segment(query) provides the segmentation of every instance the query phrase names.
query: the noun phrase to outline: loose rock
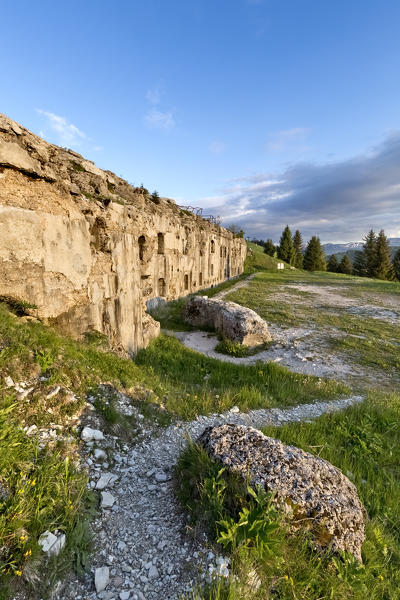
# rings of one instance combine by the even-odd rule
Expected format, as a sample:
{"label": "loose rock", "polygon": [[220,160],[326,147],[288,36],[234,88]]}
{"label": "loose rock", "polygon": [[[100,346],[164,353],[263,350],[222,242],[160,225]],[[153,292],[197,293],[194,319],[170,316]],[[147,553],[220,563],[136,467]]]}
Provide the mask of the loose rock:
{"label": "loose rock", "polygon": [[95,573],[95,584],[96,592],[99,593],[103,591],[107,586],[109,582],[109,567],[105,566],[98,568],[96,568]]}
{"label": "loose rock", "polygon": [[254,347],[270,341],[272,339],[266,322],[256,313],[252,310],[235,303],[207,297],[208,296],[194,296],[186,303],[184,312],[185,320],[192,325],[202,327],[211,327],[217,331],[222,337],[250,347]]}
{"label": "loose rock", "polygon": [[275,502],[287,514],[292,532],[304,526],[312,533],[315,545],[321,549],[329,547],[332,551],[348,551],[361,561],[361,547],[365,538],[364,527],[364,509],[358,497],[356,488],[338,469],[325,460],[292,446],[286,446],[280,441],[266,436],[251,427],[227,424],[206,429],[200,437],[199,442],[214,460],[218,461],[229,471],[240,474],[245,480],[248,476],[253,487],[258,485],[274,493]]}

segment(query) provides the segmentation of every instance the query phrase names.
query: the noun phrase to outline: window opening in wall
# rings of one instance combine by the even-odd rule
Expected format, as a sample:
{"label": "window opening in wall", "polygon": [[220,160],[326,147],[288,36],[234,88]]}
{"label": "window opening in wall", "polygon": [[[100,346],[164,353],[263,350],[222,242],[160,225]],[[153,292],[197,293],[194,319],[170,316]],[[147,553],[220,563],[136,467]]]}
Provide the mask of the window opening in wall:
{"label": "window opening in wall", "polygon": [[199,285],[202,286],[203,284],[203,279],[202,272],[200,272],[199,275]]}
{"label": "window opening in wall", "polygon": [[213,240],[211,240],[211,253],[215,253],[215,241]]}
{"label": "window opening in wall", "polygon": [[214,272],[214,268],[212,263],[211,265],[210,272],[211,272],[211,276],[213,276]]}
{"label": "window opening in wall", "polygon": [[140,261],[143,261],[144,257],[144,254],[146,246],[146,241],[145,236],[141,235],[138,239],[139,253],[139,257]]}
{"label": "window opening in wall", "polygon": [[222,259],[223,255],[223,248],[221,245],[220,250],[220,256]]}
{"label": "window opening in wall", "polygon": [[166,295],[166,288],[165,281],[163,278],[159,278],[158,281],[158,295],[163,297],[164,296]]}
{"label": "window opening in wall", "polygon": [[158,233],[158,254],[164,254],[165,245],[164,244],[164,234],[162,233]]}
{"label": "window opening in wall", "polygon": [[187,274],[185,274],[184,279],[184,286],[185,290],[188,290],[189,288],[189,278]]}
{"label": "window opening in wall", "polygon": [[227,255],[227,249],[225,245],[224,250],[224,257],[228,256]]}

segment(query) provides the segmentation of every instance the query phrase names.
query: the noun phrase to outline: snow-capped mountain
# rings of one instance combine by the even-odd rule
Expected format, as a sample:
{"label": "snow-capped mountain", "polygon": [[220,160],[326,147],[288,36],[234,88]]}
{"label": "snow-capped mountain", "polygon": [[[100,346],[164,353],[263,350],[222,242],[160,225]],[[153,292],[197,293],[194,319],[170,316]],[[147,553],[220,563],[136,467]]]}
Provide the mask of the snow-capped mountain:
{"label": "snow-capped mountain", "polygon": [[[351,242],[339,244],[329,243],[323,245],[323,248],[327,256],[338,253],[344,253],[350,250],[358,250],[362,249],[363,243],[362,241],[358,242]],[[390,246],[400,246],[400,238],[389,238],[389,242]]]}

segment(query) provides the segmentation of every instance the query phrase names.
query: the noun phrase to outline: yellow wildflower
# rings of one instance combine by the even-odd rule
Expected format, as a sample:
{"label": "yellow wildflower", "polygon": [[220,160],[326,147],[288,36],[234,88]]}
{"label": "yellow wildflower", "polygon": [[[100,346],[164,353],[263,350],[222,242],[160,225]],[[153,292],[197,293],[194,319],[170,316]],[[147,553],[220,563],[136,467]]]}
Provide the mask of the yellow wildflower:
{"label": "yellow wildflower", "polygon": [[22,575],[22,571],[18,570],[16,570],[15,573],[17,576],[21,576]]}

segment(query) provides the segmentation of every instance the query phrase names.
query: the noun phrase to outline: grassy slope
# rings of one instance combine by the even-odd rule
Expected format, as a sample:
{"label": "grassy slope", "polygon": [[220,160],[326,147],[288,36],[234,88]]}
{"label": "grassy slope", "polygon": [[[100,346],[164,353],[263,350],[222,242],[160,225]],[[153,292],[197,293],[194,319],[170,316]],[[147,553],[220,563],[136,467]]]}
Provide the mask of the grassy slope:
{"label": "grassy slope", "polygon": [[352,314],[345,308],[337,307],[333,309],[328,307],[317,310],[303,301],[308,298],[316,298],[313,294],[294,289],[290,289],[290,295],[293,300],[298,296],[299,302],[283,302],[273,295],[287,291],[281,286],[292,283],[301,283],[340,288],[339,293],[347,297],[370,298],[369,303],[385,308],[385,294],[400,295],[400,282],[389,282],[329,273],[310,273],[302,271],[286,271],[281,273],[262,272],[246,287],[238,290],[229,295],[228,299],[251,308],[267,321],[288,327],[299,326],[323,328],[329,328],[335,331],[335,335],[328,336],[327,342],[332,348],[347,354],[350,361],[379,370],[399,372],[400,368],[400,326],[381,319],[376,319],[366,314]]}
{"label": "grassy slope", "polygon": [[[264,507],[261,513],[265,518],[261,522],[255,511],[259,506],[232,477],[221,475],[218,467],[197,446],[188,446],[177,467],[177,488],[181,501],[189,509],[194,525],[208,528],[211,535],[222,542],[232,536],[244,506],[253,510],[240,528],[245,535],[233,537],[234,542],[216,551],[231,554],[233,577],[224,585],[213,585],[193,596],[198,600],[237,600],[245,598],[292,600],[397,600],[400,596],[400,531],[398,517],[400,496],[400,395],[394,394],[383,396],[374,395],[364,404],[351,408],[340,414],[325,415],[313,423],[294,424],[266,429],[265,433],[325,458],[337,466],[353,480],[368,514],[362,566],[349,555],[338,556],[317,553],[304,535],[289,536],[279,514]],[[247,583],[249,570],[256,571],[261,586],[256,594],[249,593]]]}
{"label": "grassy slope", "polygon": [[[35,576],[41,573],[41,555],[37,546],[37,536],[45,530],[58,528],[67,532],[68,545],[65,553],[47,571],[59,571],[74,562],[78,566],[83,566],[88,548],[85,527],[88,505],[93,505],[94,499],[86,494],[86,478],[74,466],[78,443],[75,429],[69,425],[71,417],[78,416],[83,407],[86,395],[103,381],[130,392],[133,403],[140,403],[142,412],[164,423],[167,415],[188,418],[209,412],[220,412],[236,404],[244,409],[262,406],[288,405],[319,398],[331,398],[348,391],[342,384],[294,374],[275,364],[246,367],[220,363],[184,348],[176,340],[162,336],[139,354],[134,362],[120,357],[108,351],[104,338],[93,335],[84,342],[76,342],[39,323],[27,322],[12,315],[5,305],[0,305],[0,488],[8,492],[0,500],[0,562],[1,590],[10,582],[14,589],[21,581],[34,582]],[[255,282],[264,281],[264,295],[273,283],[282,282],[282,274],[275,271],[276,261],[266,256],[258,246],[250,245],[253,250],[246,263],[246,274],[268,268]],[[27,438],[21,427],[33,425],[48,427],[51,423],[61,425],[70,436],[70,441],[41,449],[35,440]],[[17,381],[35,382],[35,389],[28,401],[22,402],[4,385],[7,374]],[[69,389],[72,394],[59,394],[50,399],[45,398],[57,383]],[[252,295],[243,299],[250,304],[257,288],[252,286]],[[300,273],[288,272],[283,277],[298,277]],[[374,287],[371,282],[363,280],[361,286]],[[238,280],[233,280],[220,286],[231,286]],[[178,304],[174,319],[180,320]],[[5,591],[0,591],[0,598],[5,597]],[[164,410],[160,411],[154,407],[162,406]]]}
{"label": "grassy slope", "polygon": [[[278,365],[236,366],[209,359],[184,348],[177,340],[163,336],[153,341],[149,348],[139,353],[135,361],[119,357],[108,350],[104,337],[93,335],[83,342],[75,341],[38,322],[26,321],[13,315],[4,304],[0,305],[0,488],[8,492],[0,501],[0,582],[3,590],[10,584],[14,590],[20,584],[37,586],[35,579],[42,569],[42,555],[37,544],[38,536],[45,530],[59,529],[67,533],[67,550],[47,569],[48,577],[73,563],[79,567],[84,566],[88,548],[85,526],[88,506],[97,503],[86,491],[86,478],[74,465],[79,444],[73,418],[78,419],[84,405],[86,395],[105,382],[129,392],[133,403],[139,403],[144,414],[161,422],[168,422],[168,417],[192,418],[199,414],[224,411],[236,404],[243,409],[294,404],[317,398],[331,398],[349,391],[343,385],[317,378],[293,374]],[[35,424],[38,428],[60,425],[68,441],[40,448],[35,438],[27,438],[22,428]],[[35,389],[26,401],[20,401],[12,388],[7,388],[5,380],[8,375],[16,382],[34,383]],[[66,390],[47,400],[47,395],[57,384]],[[6,597],[6,591],[1,591],[0,598]],[[163,407],[162,412],[151,407]]]}
{"label": "grassy slope", "polygon": [[[391,393],[370,392],[367,402],[343,412],[324,416],[313,423],[305,423],[265,429],[265,433],[319,455],[331,462],[351,477],[367,510],[366,539],[363,548],[363,566],[348,556],[336,557],[328,554],[321,556],[312,549],[308,540],[300,535],[294,537],[288,536],[278,514],[268,513],[267,525],[272,527],[264,540],[270,551],[267,556],[259,552],[259,538],[254,537],[261,523],[241,525],[242,530],[247,527],[247,544],[233,535],[243,507],[255,509],[258,505],[251,502],[243,489],[239,490],[236,482],[219,475],[219,469],[196,447],[189,447],[182,457],[177,469],[178,493],[183,504],[191,513],[194,523],[201,529],[206,526],[214,540],[223,535],[237,539],[235,544],[217,548],[216,552],[231,555],[233,576],[226,583],[216,582],[193,594],[193,600],[238,600],[244,598],[295,600],[327,600],[332,598],[342,600],[396,600],[400,598],[400,529],[398,523],[398,508],[400,501],[400,397],[395,388]],[[350,360],[384,371],[400,369],[399,326],[363,315],[354,315],[341,308],[317,310],[299,302],[284,303],[271,296],[283,291],[281,286],[291,282],[297,282],[340,287],[340,294],[351,297],[370,298],[370,303],[385,307],[385,294],[400,295],[400,284],[326,273],[311,273],[287,270],[283,272],[262,272],[248,286],[232,293],[228,298],[254,309],[265,319],[283,326],[299,326],[334,327],[343,334],[342,338],[332,338],[331,345],[347,353]],[[261,583],[257,592],[251,592],[248,585],[248,572],[255,569]],[[290,295],[303,300],[313,295],[292,289]]]}

